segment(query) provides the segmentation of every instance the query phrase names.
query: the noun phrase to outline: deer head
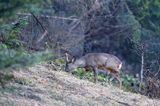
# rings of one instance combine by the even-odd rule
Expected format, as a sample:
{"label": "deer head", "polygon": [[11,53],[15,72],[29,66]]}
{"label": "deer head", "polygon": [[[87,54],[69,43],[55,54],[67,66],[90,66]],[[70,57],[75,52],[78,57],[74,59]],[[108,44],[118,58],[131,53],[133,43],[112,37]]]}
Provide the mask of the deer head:
{"label": "deer head", "polygon": [[65,71],[68,71],[66,72],[70,71],[74,71],[74,69],[79,68],[84,68],[86,64],[86,63],[85,59],[81,58],[77,59],[73,56],[69,55],[71,54],[65,53],[66,61]]}
{"label": "deer head", "polygon": [[75,69],[72,65],[72,63],[73,65],[76,59],[75,57],[66,52],[65,55],[65,60],[66,62],[65,67],[65,71],[69,72],[70,71],[74,69]]}

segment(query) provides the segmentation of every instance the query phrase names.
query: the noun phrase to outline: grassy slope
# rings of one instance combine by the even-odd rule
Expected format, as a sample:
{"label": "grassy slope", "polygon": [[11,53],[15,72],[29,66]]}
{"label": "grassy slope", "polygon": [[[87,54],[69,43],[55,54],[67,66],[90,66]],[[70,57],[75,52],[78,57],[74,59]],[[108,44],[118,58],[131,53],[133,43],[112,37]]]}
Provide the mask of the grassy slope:
{"label": "grassy slope", "polygon": [[11,83],[6,85],[6,89],[0,90],[0,106],[54,106],[107,106],[160,106],[160,100],[153,100],[149,99],[146,97],[141,95],[129,93],[112,86],[105,87],[85,80],[82,80],[78,79],[71,75],[65,72],[61,71],[56,71],[49,65],[46,64],[42,65],[36,65],[36,66],[24,69],[21,69],[13,72],[16,79],[15,81]]}

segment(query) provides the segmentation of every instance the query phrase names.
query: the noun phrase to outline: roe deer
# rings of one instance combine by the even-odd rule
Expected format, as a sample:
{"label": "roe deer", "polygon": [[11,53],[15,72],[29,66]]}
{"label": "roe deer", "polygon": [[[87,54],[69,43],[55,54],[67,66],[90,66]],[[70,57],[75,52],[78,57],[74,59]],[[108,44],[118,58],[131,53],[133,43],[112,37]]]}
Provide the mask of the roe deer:
{"label": "roe deer", "polygon": [[104,53],[89,53],[85,55],[78,59],[77,59],[69,54],[67,53],[65,53],[66,61],[65,71],[72,71],[77,68],[88,68],[88,67],[92,69],[94,74],[94,81],[96,84],[97,76],[96,78],[98,69],[100,69],[104,71],[102,72],[108,73],[112,75],[118,80],[120,84],[120,89],[122,84],[120,77],[120,70],[122,66],[122,62],[115,56],[110,54]]}

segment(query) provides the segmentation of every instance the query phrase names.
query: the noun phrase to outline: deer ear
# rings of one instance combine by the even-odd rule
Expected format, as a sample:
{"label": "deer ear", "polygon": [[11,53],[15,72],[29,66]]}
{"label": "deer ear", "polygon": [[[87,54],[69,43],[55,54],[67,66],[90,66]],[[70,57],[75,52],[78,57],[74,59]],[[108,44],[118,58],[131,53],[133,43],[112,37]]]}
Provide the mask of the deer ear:
{"label": "deer ear", "polygon": [[69,55],[66,51],[65,56],[65,58],[68,63],[69,61]]}
{"label": "deer ear", "polygon": [[71,61],[73,64],[75,62],[76,58],[74,56]]}

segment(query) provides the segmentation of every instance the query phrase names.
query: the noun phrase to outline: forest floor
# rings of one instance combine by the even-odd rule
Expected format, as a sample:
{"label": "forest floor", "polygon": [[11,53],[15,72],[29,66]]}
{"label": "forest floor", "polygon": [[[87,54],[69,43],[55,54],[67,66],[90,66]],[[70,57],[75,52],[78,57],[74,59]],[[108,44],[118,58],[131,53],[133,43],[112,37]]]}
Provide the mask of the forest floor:
{"label": "forest floor", "polygon": [[21,69],[16,70],[18,71],[13,71],[15,79],[15,80],[10,83],[6,85],[5,89],[0,88],[0,106],[160,106],[160,100],[152,99],[148,99],[150,98],[138,94],[127,92],[124,91],[116,87],[108,85],[107,87],[103,86],[98,83],[96,84],[87,80],[79,79],[70,74],[63,71],[56,71],[51,65],[45,64],[40,64],[32,67]]}

